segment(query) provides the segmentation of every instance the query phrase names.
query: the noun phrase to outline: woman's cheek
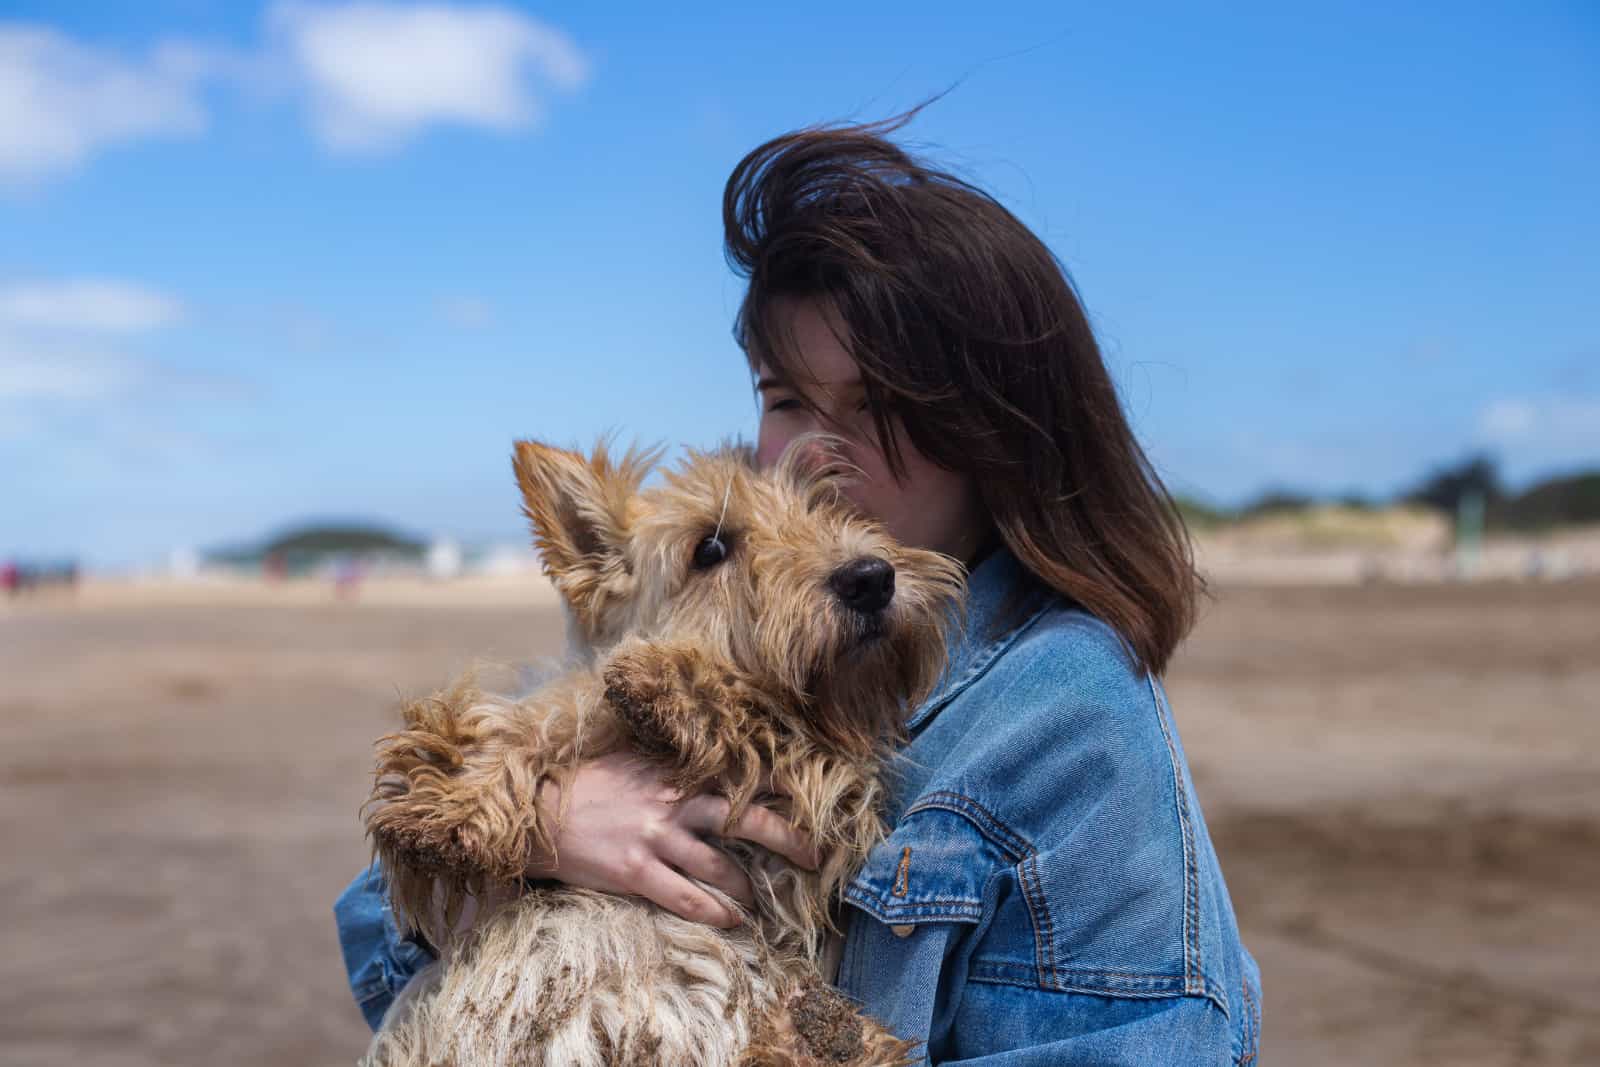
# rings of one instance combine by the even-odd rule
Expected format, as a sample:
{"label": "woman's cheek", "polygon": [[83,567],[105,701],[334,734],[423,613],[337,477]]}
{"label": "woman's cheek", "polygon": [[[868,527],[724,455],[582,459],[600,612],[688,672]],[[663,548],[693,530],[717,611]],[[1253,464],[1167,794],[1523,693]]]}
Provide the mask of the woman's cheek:
{"label": "woman's cheek", "polygon": [[757,455],[757,465],[765,469],[775,464],[787,446],[798,434],[783,424],[787,421],[775,413],[764,414],[758,426]]}

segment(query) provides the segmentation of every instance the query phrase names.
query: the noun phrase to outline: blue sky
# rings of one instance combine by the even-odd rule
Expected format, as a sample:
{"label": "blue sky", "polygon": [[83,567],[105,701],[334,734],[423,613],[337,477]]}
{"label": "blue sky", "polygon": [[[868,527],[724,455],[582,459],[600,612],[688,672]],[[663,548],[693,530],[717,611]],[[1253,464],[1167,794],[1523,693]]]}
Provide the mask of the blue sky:
{"label": "blue sky", "polygon": [[721,259],[719,197],[728,169],[760,140],[820,120],[881,117],[955,85],[906,135],[994,192],[1053,247],[1080,287],[1141,438],[1174,488],[1233,503],[1271,485],[1390,493],[1434,465],[1488,447],[1515,483],[1600,460],[1600,7],[1587,3],[1377,5],[988,5],[873,4],[735,5],[682,12],[658,5],[248,4],[180,0],[120,5],[5,1],[0,7],[0,553],[76,555],[102,566],[159,558],[175,547],[245,540],[303,517],[362,517],[475,540],[521,537],[507,455],[517,435],[586,443],[609,429],[650,442],[705,443],[754,431],[755,407],[728,325],[741,288]]}

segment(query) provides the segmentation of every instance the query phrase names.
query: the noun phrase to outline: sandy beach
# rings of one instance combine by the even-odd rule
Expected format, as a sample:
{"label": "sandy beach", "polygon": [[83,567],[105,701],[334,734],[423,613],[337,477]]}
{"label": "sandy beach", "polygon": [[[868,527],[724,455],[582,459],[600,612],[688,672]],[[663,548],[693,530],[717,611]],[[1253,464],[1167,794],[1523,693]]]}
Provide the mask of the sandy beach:
{"label": "sandy beach", "polygon": [[[423,692],[481,657],[514,664],[558,651],[562,623],[542,582],[515,579],[442,587],[371,584],[355,602],[336,602],[325,586],[99,587],[0,605],[0,821],[8,858],[0,878],[8,908],[0,966],[0,1059],[11,1067],[350,1064],[365,1046],[366,1030],[346,990],[330,913],[333,897],[367,858],[356,811],[366,792],[370,743],[393,722],[397,694]],[[1600,1061],[1600,659],[1600,580],[1563,583],[1221,587],[1169,679],[1179,725],[1246,937],[1266,974],[1265,1064],[1569,1065]]]}

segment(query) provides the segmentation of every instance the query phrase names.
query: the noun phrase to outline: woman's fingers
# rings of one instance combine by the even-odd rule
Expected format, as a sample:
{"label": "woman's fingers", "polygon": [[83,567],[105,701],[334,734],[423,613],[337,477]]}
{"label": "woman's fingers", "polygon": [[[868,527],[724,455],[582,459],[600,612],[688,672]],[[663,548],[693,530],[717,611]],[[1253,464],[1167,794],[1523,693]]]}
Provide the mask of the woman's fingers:
{"label": "woman's fingers", "polygon": [[665,909],[685,919],[725,928],[731,928],[739,925],[740,917],[734,910],[718,901],[708,892],[659,861],[647,863],[629,880],[633,891]]}
{"label": "woman's fingers", "polygon": [[688,876],[713,886],[728,896],[747,906],[753,906],[754,900],[753,886],[740,868],[722,852],[695,836],[681,829],[664,837],[657,847],[658,855]]}
{"label": "woman's fingers", "polygon": [[686,801],[682,806],[683,825],[697,832],[710,835],[735,837],[751,841],[785,857],[798,866],[814,870],[818,863],[813,844],[807,837],[770,809],[755,804],[747,808],[729,831],[724,832],[730,809],[727,798],[703,794]]}
{"label": "woman's fingers", "polygon": [[776,813],[765,807],[750,806],[734,825],[732,836],[755,842],[785,857],[798,866],[807,869],[815,869],[819,862],[814,846],[810,839]]}

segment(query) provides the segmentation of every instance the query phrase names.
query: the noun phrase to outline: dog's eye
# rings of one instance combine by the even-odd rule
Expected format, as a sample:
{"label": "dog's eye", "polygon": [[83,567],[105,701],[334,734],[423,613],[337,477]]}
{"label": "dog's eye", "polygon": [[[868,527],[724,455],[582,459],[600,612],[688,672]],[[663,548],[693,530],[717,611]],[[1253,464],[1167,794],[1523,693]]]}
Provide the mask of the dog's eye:
{"label": "dog's eye", "polygon": [[707,569],[724,561],[728,552],[725,542],[714,536],[708,536],[699,542],[693,554],[693,563],[696,569]]}

